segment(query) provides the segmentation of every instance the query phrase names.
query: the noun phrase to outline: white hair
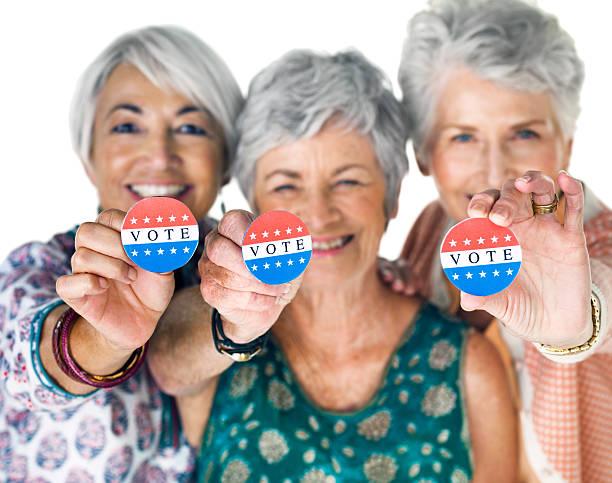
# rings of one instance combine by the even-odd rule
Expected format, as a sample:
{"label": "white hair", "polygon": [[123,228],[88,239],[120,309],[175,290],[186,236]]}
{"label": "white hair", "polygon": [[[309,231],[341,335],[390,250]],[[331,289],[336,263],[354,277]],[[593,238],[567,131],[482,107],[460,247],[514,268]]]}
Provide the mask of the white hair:
{"label": "white hair", "polygon": [[187,30],[172,26],[152,26],[124,34],[111,43],[82,74],[73,99],[70,115],[70,124],[73,147],[84,164],[89,164],[93,140],[93,129],[97,104],[97,97],[114,69],[120,64],[129,64],[135,67],[156,86],[172,90],[186,97],[211,114],[223,131],[225,143],[226,172],[234,155],[237,138],[235,122],[243,103],[243,98],[238,84],[227,66],[219,56],[199,38]]}
{"label": "white hair", "polygon": [[256,163],[259,158],[273,148],[316,135],[330,118],[348,129],[353,129],[370,138],[385,178],[386,186],[384,211],[388,214],[395,208],[401,180],[408,170],[406,147],[408,132],[407,119],[402,107],[391,91],[390,83],[382,71],[369,62],[363,55],[355,51],[348,51],[332,55],[320,54],[305,50],[295,50],[286,54],[259,73],[251,82],[244,109],[238,120],[239,140],[234,171],[243,192],[253,207],[253,186]]}
{"label": "white hair", "polygon": [[562,130],[568,137],[573,134],[580,110],[579,99],[584,76],[583,64],[577,54],[573,40],[560,26],[556,18],[536,7],[520,0],[431,0],[429,9],[416,14],[410,22],[399,69],[399,82],[403,92],[403,101],[414,127],[413,136],[414,145],[420,155],[420,163],[428,164],[428,153],[424,152],[433,121],[436,99],[449,69],[466,67],[482,78],[519,90],[531,92],[549,92]]}

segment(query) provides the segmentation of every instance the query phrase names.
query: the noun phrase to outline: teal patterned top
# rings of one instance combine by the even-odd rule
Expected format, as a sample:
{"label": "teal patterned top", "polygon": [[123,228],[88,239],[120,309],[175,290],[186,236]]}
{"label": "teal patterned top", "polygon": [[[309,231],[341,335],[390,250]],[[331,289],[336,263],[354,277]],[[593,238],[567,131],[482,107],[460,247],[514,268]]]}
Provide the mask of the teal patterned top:
{"label": "teal patterned top", "polygon": [[360,481],[381,482],[404,481],[439,482],[468,482],[472,476],[471,448],[463,399],[463,354],[468,329],[461,323],[442,314],[431,305],[424,303],[400,345],[390,359],[382,385],[366,407],[351,413],[334,413],[320,409],[310,401],[296,381],[281,351],[273,342],[258,356],[246,363],[234,364],[220,377],[198,463],[198,482],[321,482]]}

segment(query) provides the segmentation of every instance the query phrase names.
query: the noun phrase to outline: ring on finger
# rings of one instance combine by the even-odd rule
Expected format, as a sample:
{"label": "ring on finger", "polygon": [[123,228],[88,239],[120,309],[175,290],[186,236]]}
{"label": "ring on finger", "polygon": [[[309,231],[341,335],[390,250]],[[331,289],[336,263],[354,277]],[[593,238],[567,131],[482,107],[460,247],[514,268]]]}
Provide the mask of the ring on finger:
{"label": "ring on finger", "polygon": [[559,198],[555,192],[552,202],[545,204],[541,204],[535,203],[532,196],[531,204],[532,202],[532,207],[534,215],[546,214],[550,214],[555,212],[559,202]]}

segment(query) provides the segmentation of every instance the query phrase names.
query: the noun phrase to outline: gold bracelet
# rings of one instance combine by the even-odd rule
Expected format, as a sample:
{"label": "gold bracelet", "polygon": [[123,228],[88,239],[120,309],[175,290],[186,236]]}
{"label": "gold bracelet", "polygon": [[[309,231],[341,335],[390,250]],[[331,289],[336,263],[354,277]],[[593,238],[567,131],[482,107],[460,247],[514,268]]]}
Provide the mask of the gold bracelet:
{"label": "gold bracelet", "polygon": [[601,329],[600,308],[598,299],[592,292],[590,297],[592,313],[593,333],[590,339],[584,343],[575,347],[565,348],[561,348],[544,344],[537,344],[540,351],[547,354],[556,355],[564,355],[580,353],[591,349],[599,339]]}

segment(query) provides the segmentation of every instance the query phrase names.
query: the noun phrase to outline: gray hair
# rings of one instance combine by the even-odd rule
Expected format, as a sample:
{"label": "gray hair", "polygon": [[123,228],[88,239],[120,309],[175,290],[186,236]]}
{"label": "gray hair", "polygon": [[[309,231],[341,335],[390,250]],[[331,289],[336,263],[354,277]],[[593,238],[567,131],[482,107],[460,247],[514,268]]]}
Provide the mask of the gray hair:
{"label": "gray hair", "polygon": [[384,209],[388,215],[396,205],[401,180],[408,170],[406,151],[408,128],[406,116],[399,101],[393,95],[389,81],[381,70],[374,66],[361,54],[355,51],[348,51],[333,55],[319,54],[305,50],[295,50],[289,52],[262,71],[252,80],[244,109],[238,120],[239,140],[234,171],[242,191],[253,206],[253,183],[256,163],[259,158],[273,148],[316,135],[332,117],[344,128],[353,129],[370,138],[385,178],[386,188]]}
{"label": "gray hair", "polygon": [[135,67],[154,84],[161,88],[167,88],[183,95],[211,114],[223,131],[225,143],[226,172],[234,155],[237,138],[235,122],[243,103],[243,99],[239,86],[227,66],[219,56],[199,38],[187,30],[172,26],[152,26],[127,33],[119,37],[104,50],[82,74],[73,99],[70,115],[70,124],[73,147],[84,164],[89,164],[91,152],[97,97],[114,69],[120,64],[126,63]]}
{"label": "gray hair", "polygon": [[561,128],[566,135],[572,135],[580,111],[579,98],[584,76],[583,64],[577,54],[573,40],[559,25],[557,19],[536,7],[519,0],[430,0],[430,8],[415,15],[410,22],[399,69],[399,82],[403,92],[403,100],[414,126],[413,139],[415,147],[421,156],[421,163],[427,164],[428,153],[423,152],[428,141],[427,136],[432,125],[437,93],[444,81],[444,73],[455,67],[465,66],[483,78],[516,89],[531,92],[550,92]]}

